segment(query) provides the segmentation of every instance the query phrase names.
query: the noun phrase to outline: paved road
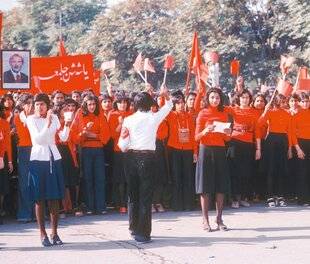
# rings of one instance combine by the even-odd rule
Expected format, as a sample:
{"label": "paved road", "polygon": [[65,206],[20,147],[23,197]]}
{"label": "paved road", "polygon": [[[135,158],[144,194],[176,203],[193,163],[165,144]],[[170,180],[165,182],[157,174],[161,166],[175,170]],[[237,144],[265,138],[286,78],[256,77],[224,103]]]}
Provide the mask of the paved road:
{"label": "paved road", "polygon": [[[310,264],[310,208],[293,206],[282,208],[269,209],[262,206],[256,206],[250,208],[235,210],[229,209],[225,211],[224,221],[231,230],[227,232],[219,231],[208,233],[204,232],[201,227],[201,216],[199,211],[189,212],[169,212],[154,214],[152,238],[153,242],[149,244],[137,245],[130,237],[128,233],[127,217],[114,213],[102,216],[71,217],[61,220],[59,233],[65,244],[61,246],[46,249],[41,247],[35,223],[25,224],[18,224],[14,222],[0,226],[0,264],[57,264],[72,263],[81,264],[114,263],[118,264],[129,263],[169,263],[173,264],[184,263],[231,264],[270,264]],[[214,222],[214,210],[211,214],[211,221]]]}

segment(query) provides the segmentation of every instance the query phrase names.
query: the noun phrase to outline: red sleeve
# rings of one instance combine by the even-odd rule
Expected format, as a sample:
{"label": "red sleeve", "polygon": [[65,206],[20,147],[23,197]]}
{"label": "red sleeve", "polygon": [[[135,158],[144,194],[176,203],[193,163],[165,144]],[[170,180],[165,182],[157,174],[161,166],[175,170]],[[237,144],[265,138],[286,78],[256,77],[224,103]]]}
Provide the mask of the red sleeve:
{"label": "red sleeve", "polygon": [[100,120],[99,122],[100,124],[100,133],[99,137],[102,144],[106,144],[110,138],[111,136],[110,128],[109,127],[106,117],[102,114],[101,114],[98,116]]}
{"label": "red sleeve", "polygon": [[111,135],[112,138],[114,139],[118,139],[118,138],[120,134],[120,133],[116,132],[116,129],[119,124],[118,117],[120,116],[115,113],[111,112],[110,113],[108,117],[108,123]]}

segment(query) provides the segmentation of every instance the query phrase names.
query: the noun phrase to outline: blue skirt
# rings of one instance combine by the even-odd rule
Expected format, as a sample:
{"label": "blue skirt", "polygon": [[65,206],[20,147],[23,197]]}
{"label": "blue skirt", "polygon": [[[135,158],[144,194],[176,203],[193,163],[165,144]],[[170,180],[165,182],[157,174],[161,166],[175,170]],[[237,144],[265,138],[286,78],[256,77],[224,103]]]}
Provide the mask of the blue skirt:
{"label": "blue skirt", "polygon": [[49,200],[56,200],[64,198],[64,180],[62,164],[61,160],[56,160],[56,161],[52,159],[51,161],[41,161],[33,160],[35,161],[30,161],[29,168],[28,185],[29,189],[30,197],[29,197],[31,201]]}

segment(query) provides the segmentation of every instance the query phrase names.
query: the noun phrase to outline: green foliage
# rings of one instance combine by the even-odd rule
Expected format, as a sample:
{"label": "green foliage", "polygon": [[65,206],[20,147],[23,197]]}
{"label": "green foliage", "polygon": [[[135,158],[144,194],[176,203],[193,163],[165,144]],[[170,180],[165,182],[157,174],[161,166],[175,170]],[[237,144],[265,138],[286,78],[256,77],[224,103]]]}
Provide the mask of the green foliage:
{"label": "green foliage", "polygon": [[170,53],[176,58],[176,65],[172,73],[168,73],[168,84],[180,88],[184,87],[187,70],[187,64],[192,42],[193,32],[198,32],[202,52],[214,50],[220,54],[221,76],[221,87],[231,88],[234,80],[229,73],[229,62],[235,57],[241,60],[241,71],[248,83],[253,88],[262,81],[266,81],[270,84],[274,83],[279,72],[279,60],[281,54],[287,53],[299,58],[298,65],[309,65],[310,51],[310,9],[307,1],[297,0],[270,0],[266,6],[264,0],[194,0],[190,1],[182,0],[126,0],[106,9],[106,0],[93,0],[89,1],[75,0],[57,0],[53,1],[45,0],[20,0],[22,7],[10,11],[6,16],[6,25],[4,39],[7,47],[22,48],[30,48],[36,56],[55,55],[57,51],[57,41],[60,35],[59,22],[60,10],[62,15],[62,34],[69,53],[80,53],[89,52],[94,54],[96,68],[104,61],[116,59],[117,68],[109,73],[114,86],[132,90],[138,90],[144,86],[141,79],[133,70],[132,65],[138,53],[142,52],[144,56],[152,59],[156,70],[155,74],[149,74],[148,78],[154,86],[159,86],[163,78],[163,62],[166,54]]}

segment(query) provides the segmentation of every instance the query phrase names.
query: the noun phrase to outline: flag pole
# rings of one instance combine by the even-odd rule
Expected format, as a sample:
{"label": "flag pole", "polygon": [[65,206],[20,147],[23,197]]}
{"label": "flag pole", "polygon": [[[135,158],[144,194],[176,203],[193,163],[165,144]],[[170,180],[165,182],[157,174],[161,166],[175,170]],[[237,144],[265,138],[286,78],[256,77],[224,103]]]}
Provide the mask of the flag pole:
{"label": "flag pole", "polygon": [[137,72],[144,82],[146,82],[145,79],[142,74],[141,71],[137,71]]}
{"label": "flag pole", "polygon": [[296,91],[298,87],[297,86],[299,81],[300,75],[300,73],[301,67],[299,67],[298,75],[297,76],[293,91],[296,92]]}
{"label": "flag pole", "polygon": [[165,85],[166,83],[167,69],[165,69],[164,74],[163,84]]}
{"label": "flag pole", "polygon": [[146,70],[144,71],[145,77],[145,83],[147,86],[148,81],[147,80],[147,71]]}

